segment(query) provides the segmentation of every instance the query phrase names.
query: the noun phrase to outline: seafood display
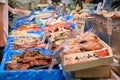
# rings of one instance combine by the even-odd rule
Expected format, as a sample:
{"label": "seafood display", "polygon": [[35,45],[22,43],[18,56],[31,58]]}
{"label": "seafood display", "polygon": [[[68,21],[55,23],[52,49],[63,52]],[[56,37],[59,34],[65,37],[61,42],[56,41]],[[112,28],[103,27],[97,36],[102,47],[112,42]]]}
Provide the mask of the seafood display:
{"label": "seafood display", "polygon": [[15,50],[19,49],[23,49],[36,48],[47,48],[47,44],[45,44],[37,38],[31,37],[27,38],[29,37],[25,37],[23,38],[16,38],[15,37],[14,42],[11,43],[12,47],[12,49],[16,49]]}
{"label": "seafood display", "polygon": [[[11,57],[8,58],[10,59],[6,58],[5,67],[8,70],[24,70],[38,68],[36,67],[42,68],[47,67],[51,68],[51,63],[53,67],[54,65],[54,61],[52,60],[59,60],[58,56],[60,56],[61,60],[60,62],[64,65],[62,66],[65,67],[67,66],[67,70],[73,63],[75,66],[75,67],[73,71],[78,70],[83,68],[81,68],[77,67],[77,63],[80,67],[79,63],[89,62],[91,61],[98,60],[98,64],[99,62],[99,60],[97,59],[104,58],[110,56],[111,60],[107,62],[110,63],[112,62],[112,51],[110,54],[110,50],[112,49],[109,50],[102,41],[96,34],[92,33],[92,28],[90,31],[84,32],[84,26],[86,26],[86,22],[88,18],[91,19],[90,16],[93,18],[94,18],[89,11],[88,13],[87,10],[76,10],[71,13],[72,16],[61,16],[52,14],[54,15],[52,16],[50,15],[51,13],[49,15],[45,14],[41,15],[34,15],[30,17],[25,19],[26,21],[22,23],[22,21],[21,19],[20,22],[21,22],[18,26],[18,24],[14,24],[14,30],[12,30],[11,35],[9,38],[8,45],[5,49],[7,50],[16,51],[20,52],[19,51],[23,50],[25,52],[21,53],[17,54],[18,53],[11,54],[7,54]],[[95,14],[102,15],[106,17],[114,18],[119,17],[119,12],[113,13],[108,12],[104,11],[102,11],[98,13],[93,13]],[[51,56],[47,56],[42,53],[43,52],[47,53]],[[28,21],[28,23],[26,19],[30,19]],[[83,65],[85,68],[89,68],[87,67]],[[105,65],[103,64],[99,63],[101,64],[99,65]],[[44,50],[47,49],[47,51]],[[91,68],[91,67],[92,66],[88,67]],[[37,50],[39,51],[34,51]]]}
{"label": "seafood display", "polygon": [[113,11],[109,12],[105,10],[103,10],[98,12],[95,14],[103,16],[106,18],[120,18],[120,11]]}
{"label": "seafood display", "polygon": [[39,35],[33,33],[29,33],[25,30],[20,31],[22,30],[13,30],[13,32],[12,30],[10,34],[13,36],[28,36],[39,37]]}
{"label": "seafood display", "polygon": [[91,15],[85,12],[89,10],[85,9],[83,10],[76,10],[72,11],[71,15],[74,16],[79,17],[77,16],[82,17],[89,17]]}
{"label": "seafood display", "polygon": [[103,48],[103,46],[98,42],[86,42],[82,44],[81,45],[81,50],[86,51],[98,50]]}
{"label": "seafood display", "polygon": [[26,50],[26,51],[20,54],[13,55],[11,61],[7,61],[5,67],[6,65],[6,69],[9,70],[24,70],[33,68],[38,67],[47,66],[51,64],[52,62],[52,58],[48,56],[44,56],[41,52],[37,51],[32,51]]}
{"label": "seafood display", "polygon": [[47,26],[41,29],[43,29],[44,30],[52,33],[53,32],[63,31],[70,30],[70,26],[69,26],[64,22],[60,22],[52,24],[47,24]]}
{"label": "seafood display", "polygon": [[79,52],[83,52],[90,51],[99,50],[105,47],[101,44],[100,44],[99,40],[95,34],[93,33],[84,33],[84,34],[80,36],[79,34],[76,38],[69,38],[65,39],[57,40],[53,42],[52,46],[54,49],[58,47],[57,46],[61,45],[64,40],[68,43],[65,45],[64,44],[65,50],[63,51],[64,55],[70,54],[74,54]]}
{"label": "seafood display", "polygon": [[[99,66],[101,65],[113,63],[113,56],[112,49],[105,43],[94,34],[89,32],[89,33],[86,34],[85,32],[83,35],[79,36],[78,37],[73,39],[72,41],[70,40],[66,40],[66,45],[63,47],[66,49],[64,49],[62,54],[59,56],[61,56],[63,68],[65,72],[71,71],[75,71],[79,70],[86,69],[93,67]],[[59,42],[58,42],[55,44],[60,44],[58,43],[62,44]]]}
{"label": "seafood display", "polygon": [[29,24],[26,24],[20,25],[15,29],[18,30],[40,30],[40,28],[38,28],[38,25],[33,23]]}
{"label": "seafood display", "polygon": [[120,11],[115,11],[117,12],[110,12],[102,15],[105,17],[112,18],[120,18]]}
{"label": "seafood display", "polygon": [[61,31],[48,34],[47,35],[46,40],[50,39],[53,43],[54,42],[60,40],[68,39],[69,37],[69,32],[71,31],[68,30],[66,31]]}
{"label": "seafood display", "polygon": [[23,30],[22,31],[18,30],[13,30],[12,32],[11,30],[11,35],[16,35],[23,36],[27,36],[27,34],[28,36],[27,31]]}

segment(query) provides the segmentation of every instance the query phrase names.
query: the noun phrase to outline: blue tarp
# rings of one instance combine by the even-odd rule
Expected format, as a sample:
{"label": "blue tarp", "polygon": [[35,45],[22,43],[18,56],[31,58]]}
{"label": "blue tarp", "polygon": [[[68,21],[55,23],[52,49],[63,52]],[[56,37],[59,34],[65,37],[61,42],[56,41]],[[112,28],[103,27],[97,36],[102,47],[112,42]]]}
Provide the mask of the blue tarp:
{"label": "blue tarp", "polygon": [[[21,53],[25,50],[10,50],[11,47],[12,49],[11,42],[12,42],[14,41],[14,37],[12,37],[8,36],[7,41],[6,48],[5,46],[2,62],[0,68],[0,80],[65,80],[65,79],[61,70],[57,67],[54,68],[51,72],[52,73],[48,73],[48,69],[46,68],[47,69],[31,70],[9,70],[11,71],[5,70],[5,65],[6,61],[7,61],[11,60],[12,56],[12,55]],[[15,30],[17,26],[23,24],[32,22],[36,22],[35,21],[34,19],[30,21],[24,18],[28,18],[30,16],[23,16],[25,17],[20,17],[16,19],[12,28],[12,30]],[[43,55],[49,55],[48,52],[48,50],[44,49],[32,48],[29,50],[38,50],[42,52],[43,53],[45,54]],[[40,35],[45,31],[40,30],[42,31],[33,30],[32,31],[28,31],[28,33],[38,34]],[[60,14],[57,15],[60,17],[62,17],[66,19],[67,20],[69,20],[71,17],[72,19],[72,17],[68,15],[64,16],[63,16]],[[51,11],[54,9],[51,7],[47,7],[49,8],[45,8],[43,11]],[[33,10],[32,13],[33,14],[37,11],[41,11],[40,9],[36,10]],[[75,24],[68,24],[72,27],[70,28],[74,28],[75,26]],[[51,51],[52,53],[55,51]]]}
{"label": "blue tarp", "polygon": [[[47,69],[32,70],[10,70],[12,71],[5,70],[5,65],[6,61],[7,61],[11,60],[12,56],[12,55],[21,53],[25,50],[8,50],[6,49],[4,54],[3,57],[2,62],[0,68],[0,80],[65,80],[65,79],[62,72],[58,67],[53,69],[50,74],[49,72],[48,74],[48,69],[46,68]],[[43,53],[45,54],[43,55],[49,55],[48,52],[48,50],[44,49],[37,49],[34,48],[30,50],[38,50],[42,52]],[[10,37],[8,37],[8,38],[10,43],[12,40],[14,39]],[[54,52],[53,50],[52,53]]]}
{"label": "blue tarp", "polygon": [[12,56],[12,55],[21,53],[22,52],[24,51],[22,50],[18,50],[16,51],[6,51],[3,57],[2,62],[0,68],[0,80],[65,80],[65,79],[61,70],[57,67],[53,69],[50,73],[48,73],[48,69],[47,68],[45,69],[31,70],[33,69],[29,70],[8,70],[10,71],[6,70],[5,69],[5,65],[6,61],[7,61],[11,60]]}
{"label": "blue tarp", "polygon": [[0,74],[0,79],[3,80],[65,80],[65,79],[62,74],[62,70],[61,72],[59,69],[55,69],[53,70],[52,71],[50,75],[47,71],[48,70],[25,70],[21,71],[23,70],[19,71],[21,70],[17,71],[1,71]]}
{"label": "blue tarp", "polygon": [[65,80],[65,79],[62,74],[62,71],[58,69],[54,69],[54,71],[53,69],[50,75],[47,71],[48,70],[26,70],[12,71],[0,71],[0,80]]}

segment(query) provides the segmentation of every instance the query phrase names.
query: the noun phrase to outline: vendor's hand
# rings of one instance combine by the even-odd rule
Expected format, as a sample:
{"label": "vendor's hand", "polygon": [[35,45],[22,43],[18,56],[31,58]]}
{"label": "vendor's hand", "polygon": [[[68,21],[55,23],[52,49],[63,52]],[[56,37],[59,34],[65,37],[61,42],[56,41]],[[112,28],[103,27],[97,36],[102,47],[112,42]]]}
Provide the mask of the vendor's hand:
{"label": "vendor's hand", "polygon": [[11,11],[13,15],[19,15],[18,11],[16,9],[12,9],[12,11]]}
{"label": "vendor's hand", "polygon": [[31,14],[31,11],[23,9],[17,8],[18,11],[22,14],[27,16]]}
{"label": "vendor's hand", "polygon": [[13,14],[18,15],[23,15],[27,16],[31,14],[31,11],[18,8],[14,9],[12,11]]}
{"label": "vendor's hand", "polygon": [[3,20],[4,19],[0,18],[0,47],[4,47],[5,45],[5,40],[4,33],[3,24]]}

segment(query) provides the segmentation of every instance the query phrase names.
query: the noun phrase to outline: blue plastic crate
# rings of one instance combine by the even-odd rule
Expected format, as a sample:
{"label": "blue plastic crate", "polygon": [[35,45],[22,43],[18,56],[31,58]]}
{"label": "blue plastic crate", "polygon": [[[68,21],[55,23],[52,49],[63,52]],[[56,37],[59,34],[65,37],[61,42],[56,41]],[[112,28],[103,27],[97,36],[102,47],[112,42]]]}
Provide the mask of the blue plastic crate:
{"label": "blue plastic crate", "polygon": [[65,79],[62,72],[58,67],[53,69],[50,73],[48,73],[48,69],[44,69],[34,70],[30,69],[32,70],[9,70],[11,71],[5,70],[5,65],[6,61],[10,60],[12,55],[21,53],[22,52],[24,51],[22,50],[18,50],[20,51],[8,51],[4,53],[6,54],[4,54],[0,68],[1,69],[0,72],[0,79],[3,80],[65,80]]}

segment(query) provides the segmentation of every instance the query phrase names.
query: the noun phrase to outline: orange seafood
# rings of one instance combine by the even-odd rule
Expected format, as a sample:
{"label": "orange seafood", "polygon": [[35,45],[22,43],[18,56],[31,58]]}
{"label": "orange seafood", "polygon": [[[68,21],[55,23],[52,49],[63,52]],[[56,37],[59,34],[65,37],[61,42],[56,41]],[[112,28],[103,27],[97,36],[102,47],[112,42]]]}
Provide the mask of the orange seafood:
{"label": "orange seafood", "polygon": [[38,27],[37,24],[31,24],[27,25],[29,24],[23,24],[25,25],[20,25],[15,29],[18,30],[40,30],[42,29]]}
{"label": "orange seafood", "polygon": [[95,42],[91,41],[90,42],[86,42],[83,44],[81,44],[81,50],[89,51],[102,49],[103,47],[99,42]]}
{"label": "orange seafood", "polygon": [[70,29],[70,25],[69,27],[66,23],[62,22],[58,22],[60,23],[51,24],[47,24],[45,28],[41,28],[44,30],[47,30],[49,32],[53,32],[62,31],[69,30]]}

